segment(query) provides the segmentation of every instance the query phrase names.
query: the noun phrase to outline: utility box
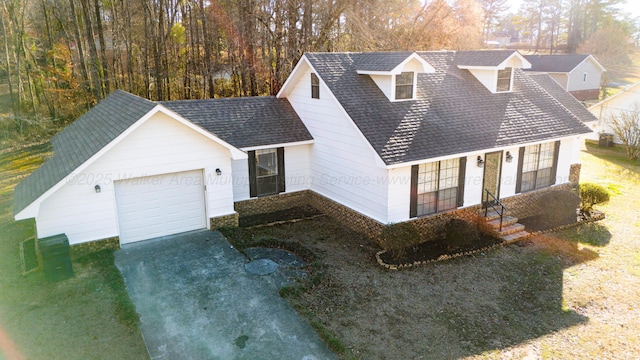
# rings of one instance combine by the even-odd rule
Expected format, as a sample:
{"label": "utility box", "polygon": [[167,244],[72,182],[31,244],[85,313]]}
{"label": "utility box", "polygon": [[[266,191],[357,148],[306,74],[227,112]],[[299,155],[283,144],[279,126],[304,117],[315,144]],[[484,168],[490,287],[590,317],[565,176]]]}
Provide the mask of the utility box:
{"label": "utility box", "polygon": [[614,142],[614,134],[606,133],[601,133],[599,136],[599,146],[605,147],[609,147],[613,146]]}
{"label": "utility box", "polygon": [[42,262],[45,279],[50,282],[55,282],[65,280],[74,276],[71,260],[69,242],[67,236],[64,234],[60,234],[49,237],[38,239],[38,247]]}

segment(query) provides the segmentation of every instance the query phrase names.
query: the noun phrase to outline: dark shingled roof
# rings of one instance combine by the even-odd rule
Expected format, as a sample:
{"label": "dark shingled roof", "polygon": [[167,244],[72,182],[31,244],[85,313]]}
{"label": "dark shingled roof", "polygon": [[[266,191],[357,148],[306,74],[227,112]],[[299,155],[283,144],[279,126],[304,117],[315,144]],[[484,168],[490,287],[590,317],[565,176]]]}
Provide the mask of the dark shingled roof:
{"label": "dark shingled roof", "polygon": [[161,102],[159,103],[234,146],[238,148],[297,142],[301,141],[312,140],[312,137],[288,101],[271,96],[258,97],[230,98],[210,100],[189,100]]}
{"label": "dark shingled roof", "polygon": [[456,55],[456,65],[465,66],[498,66],[517,51],[513,50],[488,50],[486,51],[458,51]]}
{"label": "dark shingled roof", "polygon": [[528,69],[528,71],[547,72],[570,72],[581,63],[591,55],[585,54],[564,54],[560,55],[529,55],[523,56],[532,64],[532,68]]}
{"label": "dark shingled roof", "polygon": [[[116,90],[52,139],[54,157],[46,162],[16,187],[14,194],[14,215],[24,209],[53,186],[62,180],[155,107],[158,103],[147,100],[120,90]],[[312,140],[311,136],[287,100],[273,97],[171,101],[159,103],[238,148]]]}
{"label": "dark shingled roof", "polygon": [[366,71],[391,71],[410,56],[413,52],[375,52],[373,53],[361,53],[358,55],[360,58],[357,70]]}
{"label": "dark shingled roof", "polygon": [[547,74],[529,74],[529,77],[534,80],[537,84],[541,86],[558,101],[581,120],[583,122],[594,121],[598,119],[583,105],[579,102],[556,81],[552,77]]}
{"label": "dark shingled roof", "polygon": [[[590,133],[589,129],[583,125],[582,121],[548,91],[521,70],[515,69],[513,92],[492,94],[468,70],[458,69],[459,63],[470,64],[469,59],[475,52],[480,60],[472,65],[493,64],[509,56],[505,51],[465,51],[461,52],[423,52],[417,53],[436,69],[435,73],[418,75],[417,100],[412,101],[390,102],[369,76],[357,74],[361,53],[307,53],[307,58],[383,161],[388,165],[428,159],[436,157],[560,138],[566,136]],[[504,53],[495,58],[493,53]]]}
{"label": "dark shingled roof", "polygon": [[46,162],[16,186],[14,193],[14,214],[22,210],[56,184],[72,173],[77,168],[123,132],[144,115],[154,108],[158,104],[120,90],[116,90],[52,139],[54,157]]}

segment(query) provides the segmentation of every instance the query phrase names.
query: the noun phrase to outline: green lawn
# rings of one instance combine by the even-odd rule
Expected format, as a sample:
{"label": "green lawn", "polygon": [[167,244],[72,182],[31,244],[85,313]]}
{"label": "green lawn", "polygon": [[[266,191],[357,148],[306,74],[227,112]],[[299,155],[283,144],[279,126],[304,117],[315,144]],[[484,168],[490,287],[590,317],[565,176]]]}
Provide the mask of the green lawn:
{"label": "green lawn", "polygon": [[0,358],[13,359],[144,359],[148,357],[140,332],[138,317],[126,292],[119,272],[113,263],[114,246],[106,242],[101,247],[91,246],[72,247],[74,278],[56,283],[49,283],[44,278],[43,271],[22,276],[18,243],[35,232],[33,221],[14,222],[12,216],[13,187],[23,178],[30,173],[52,154],[49,143],[0,150]]}

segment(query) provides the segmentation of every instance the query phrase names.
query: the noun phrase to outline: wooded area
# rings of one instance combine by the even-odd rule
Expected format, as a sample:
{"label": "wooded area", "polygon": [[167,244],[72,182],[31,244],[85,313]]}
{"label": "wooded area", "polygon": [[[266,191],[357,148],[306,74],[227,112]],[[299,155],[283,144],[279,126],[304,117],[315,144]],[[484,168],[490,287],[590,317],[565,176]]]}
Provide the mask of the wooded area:
{"label": "wooded area", "polygon": [[634,22],[621,16],[615,6],[623,0],[525,0],[517,14],[507,14],[507,0],[360,0],[5,0],[1,0],[1,38],[3,54],[0,58],[0,85],[5,87],[9,100],[1,103],[3,121],[39,121],[44,118],[65,121],[76,117],[116,88],[125,90],[153,100],[200,99],[204,98],[276,94],[302,54],[311,51],[364,51],[456,49],[478,49],[499,33],[537,52],[557,52],[560,48],[573,52],[584,49],[594,53],[599,45],[590,43],[596,34],[604,33],[605,42],[612,43],[611,31],[620,33],[623,48],[637,31]]}

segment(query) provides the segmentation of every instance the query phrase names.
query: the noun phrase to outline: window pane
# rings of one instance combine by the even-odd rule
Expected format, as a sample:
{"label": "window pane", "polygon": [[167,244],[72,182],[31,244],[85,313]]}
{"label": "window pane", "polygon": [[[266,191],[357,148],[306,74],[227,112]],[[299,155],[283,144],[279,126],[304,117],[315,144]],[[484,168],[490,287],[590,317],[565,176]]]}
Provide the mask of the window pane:
{"label": "window pane", "polygon": [[418,195],[417,204],[418,202],[417,215],[420,216],[435,213],[436,211],[436,192],[431,192]]}
{"label": "window pane", "polygon": [[554,155],[555,145],[554,143],[546,143],[540,145],[540,158],[539,162],[538,169],[549,168],[553,166]]}
{"label": "window pane", "polygon": [[404,72],[399,75],[396,75],[396,99],[413,99],[413,84],[414,72]]}
{"label": "window pane", "polygon": [[538,164],[538,153],[539,145],[534,145],[532,146],[527,146],[525,149],[523,163],[523,172],[533,171],[537,170]]}
{"label": "window pane", "polygon": [[439,189],[452,188],[458,186],[459,160],[460,159],[451,159],[449,160],[441,161],[440,175],[439,179],[440,181],[439,185]]}
{"label": "window pane", "polygon": [[511,80],[511,76],[512,68],[508,67],[503,70],[498,70],[497,91],[510,91]]}
{"label": "window pane", "polygon": [[537,172],[533,171],[531,172],[527,172],[522,174],[521,188],[521,192],[524,192],[532,190],[535,188],[536,173]]}
{"label": "window pane", "polygon": [[537,171],[536,182],[536,189],[538,189],[552,185],[551,184],[551,168],[544,168],[546,169],[541,169]]}
{"label": "window pane", "polygon": [[269,176],[278,175],[277,166],[277,154],[276,149],[270,149],[266,150],[256,150],[256,173],[257,177]]}
{"label": "window pane", "polygon": [[319,99],[319,80],[317,76],[317,75],[312,73],[311,76],[311,90],[312,98]]}
{"label": "window pane", "polygon": [[457,186],[456,188],[452,188],[439,191],[438,200],[438,211],[442,211],[457,208]]}
{"label": "window pane", "polygon": [[435,191],[437,190],[437,183],[438,179],[437,172],[437,167],[438,163],[429,163],[425,164],[420,164],[418,172],[418,193],[425,193]]}

